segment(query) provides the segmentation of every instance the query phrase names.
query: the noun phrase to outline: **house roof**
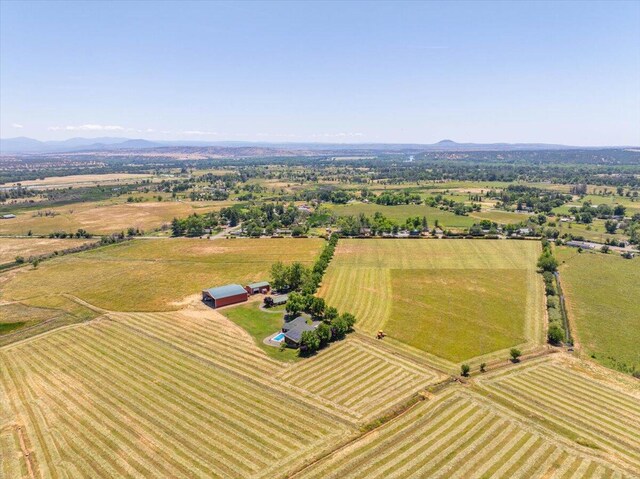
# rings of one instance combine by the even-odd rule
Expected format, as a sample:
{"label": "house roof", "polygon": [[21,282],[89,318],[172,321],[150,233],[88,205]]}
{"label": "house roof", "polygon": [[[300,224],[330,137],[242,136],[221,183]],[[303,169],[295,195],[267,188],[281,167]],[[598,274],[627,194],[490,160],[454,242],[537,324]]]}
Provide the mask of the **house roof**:
{"label": "house roof", "polygon": [[285,334],[285,337],[293,341],[298,342],[301,340],[302,334],[305,331],[312,331],[316,329],[320,321],[316,321],[311,324],[307,324],[307,318],[301,316],[289,322],[285,322],[282,329]]}
{"label": "house roof", "polygon": [[252,289],[270,286],[270,283],[266,281],[261,281],[263,282],[257,282],[249,284],[247,286]]}
{"label": "house roof", "polygon": [[223,286],[217,287],[206,290],[212,298],[216,300],[233,296],[241,294],[246,294],[246,290],[241,286],[237,284],[230,284]]}
{"label": "house roof", "polygon": [[288,294],[283,294],[279,295],[273,295],[272,297],[272,301],[273,299],[274,303],[282,303],[287,302],[288,298]]}

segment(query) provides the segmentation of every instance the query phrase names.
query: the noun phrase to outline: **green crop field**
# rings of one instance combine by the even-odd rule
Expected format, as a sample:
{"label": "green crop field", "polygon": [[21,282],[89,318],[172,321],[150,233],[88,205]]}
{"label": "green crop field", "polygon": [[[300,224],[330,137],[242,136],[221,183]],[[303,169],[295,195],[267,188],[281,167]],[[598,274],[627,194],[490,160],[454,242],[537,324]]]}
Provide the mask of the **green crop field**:
{"label": "green crop field", "polygon": [[640,263],[639,259],[627,260],[622,258],[616,253],[606,254],[585,252],[580,254],[574,249],[564,247],[558,249],[558,257],[563,263],[560,268],[560,273],[563,289],[566,296],[569,317],[575,329],[576,338],[585,353],[605,365],[631,373],[633,369],[640,370],[640,284]]}
{"label": "green crop field", "polygon": [[203,289],[228,283],[241,283],[269,279],[271,264],[279,260],[287,262],[300,261],[308,265],[314,261],[322,244],[321,239],[208,240],[194,239],[138,240],[45,261],[36,269],[26,267],[1,279],[0,300],[17,300],[30,304],[34,301],[41,301],[43,297],[70,294],[101,308],[114,311],[163,311],[180,309],[186,298],[195,299]]}
{"label": "green crop field", "polygon": [[542,326],[544,315],[542,281],[534,269],[541,248],[538,242],[491,240],[341,240],[320,291],[330,305],[353,312],[358,318],[357,328],[371,335],[382,328],[392,339],[450,362],[456,363],[520,344],[537,345],[542,341]]}
{"label": "green crop field", "polygon": [[535,362],[497,374],[493,374],[481,380],[481,386],[491,393],[492,398],[513,405],[522,413],[534,418],[539,418],[560,433],[579,444],[606,451],[625,463],[634,470],[636,474],[640,474],[640,430],[637,426],[640,422],[640,395],[637,390],[623,389],[615,384],[600,380],[572,369],[572,364],[557,360],[544,360]]}
{"label": "green crop field", "polygon": [[439,223],[440,227],[447,229],[463,229],[471,226],[477,221],[469,216],[460,216],[453,213],[436,208],[424,205],[403,205],[389,206],[373,204],[358,203],[343,205],[333,205],[331,208],[334,213],[339,216],[344,216],[364,214],[372,217],[377,211],[391,219],[402,222],[408,218],[417,216],[421,217],[426,216],[428,221],[429,227],[434,227],[436,219]]}
{"label": "green crop field", "polygon": [[[1,444],[3,477],[28,476],[24,468],[27,461],[34,477],[269,477],[332,445],[352,428],[345,420],[296,396],[245,377],[191,352],[189,344],[177,345],[146,334],[121,322],[116,315],[116,321],[105,319],[63,330],[1,350],[2,429]],[[31,452],[26,460],[21,450],[21,444]],[[248,361],[237,357],[236,362]]]}
{"label": "green crop field", "polygon": [[303,471],[300,477],[305,479],[336,478],[413,478],[417,477],[488,478],[511,478],[582,477],[586,478],[609,477],[623,477],[620,470],[593,455],[578,451],[555,436],[539,431],[530,424],[498,408],[473,393],[456,389],[428,402],[420,403],[406,414],[387,424],[373,434],[367,435],[326,459]]}

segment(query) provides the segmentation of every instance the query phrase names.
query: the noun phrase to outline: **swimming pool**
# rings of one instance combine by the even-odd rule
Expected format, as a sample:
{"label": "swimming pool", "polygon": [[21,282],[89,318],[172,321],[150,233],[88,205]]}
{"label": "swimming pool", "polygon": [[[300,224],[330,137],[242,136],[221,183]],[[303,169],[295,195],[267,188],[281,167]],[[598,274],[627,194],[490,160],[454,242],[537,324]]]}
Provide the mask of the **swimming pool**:
{"label": "swimming pool", "polygon": [[274,341],[279,342],[284,341],[285,335],[284,333],[280,333],[271,339]]}

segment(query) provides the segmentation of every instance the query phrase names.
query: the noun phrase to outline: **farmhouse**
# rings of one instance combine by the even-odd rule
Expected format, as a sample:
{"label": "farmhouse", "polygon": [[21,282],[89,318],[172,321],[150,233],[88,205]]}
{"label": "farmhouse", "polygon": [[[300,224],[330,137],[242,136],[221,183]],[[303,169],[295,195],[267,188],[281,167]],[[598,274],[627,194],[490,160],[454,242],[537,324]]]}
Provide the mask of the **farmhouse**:
{"label": "farmhouse", "polygon": [[284,339],[287,345],[294,348],[299,347],[303,332],[315,330],[320,323],[320,321],[314,321],[310,325],[305,317],[300,316],[291,321],[283,323],[282,331],[284,334]]}
{"label": "farmhouse", "polygon": [[272,301],[272,305],[275,306],[286,304],[286,303],[288,299],[288,295],[286,294],[282,294],[280,295],[275,295],[271,297]]}
{"label": "farmhouse", "polygon": [[216,287],[205,290],[202,291],[202,300],[205,302],[213,302],[213,307],[218,308],[224,306],[243,302],[248,300],[248,293],[243,287],[237,284],[230,284],[224,286]]}
{"label": "farmhouse", "polygon": [[269,283],[265,281],[259,282],[248,284],[245,288],[246,292],[250,295],[257,294],[265,294],[269,293],[271,289]]}

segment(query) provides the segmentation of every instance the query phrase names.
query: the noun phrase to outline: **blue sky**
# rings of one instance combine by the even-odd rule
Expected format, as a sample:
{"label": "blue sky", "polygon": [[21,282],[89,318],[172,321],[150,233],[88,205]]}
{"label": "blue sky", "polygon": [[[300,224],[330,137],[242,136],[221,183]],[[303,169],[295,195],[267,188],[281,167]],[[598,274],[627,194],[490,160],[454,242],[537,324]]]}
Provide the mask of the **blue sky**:
{"label": "blue sky", "polygon": [[343,2],[307,3],[107,2],[1,1],[0,6],[0,137],[28,136],[43,139],[61,139],[77,136],[121,136],[155,139],[348,142],[435,142],[445,138],[463,142],[542,142],[581,145],[640,145],[640,2],[387,3]]}

